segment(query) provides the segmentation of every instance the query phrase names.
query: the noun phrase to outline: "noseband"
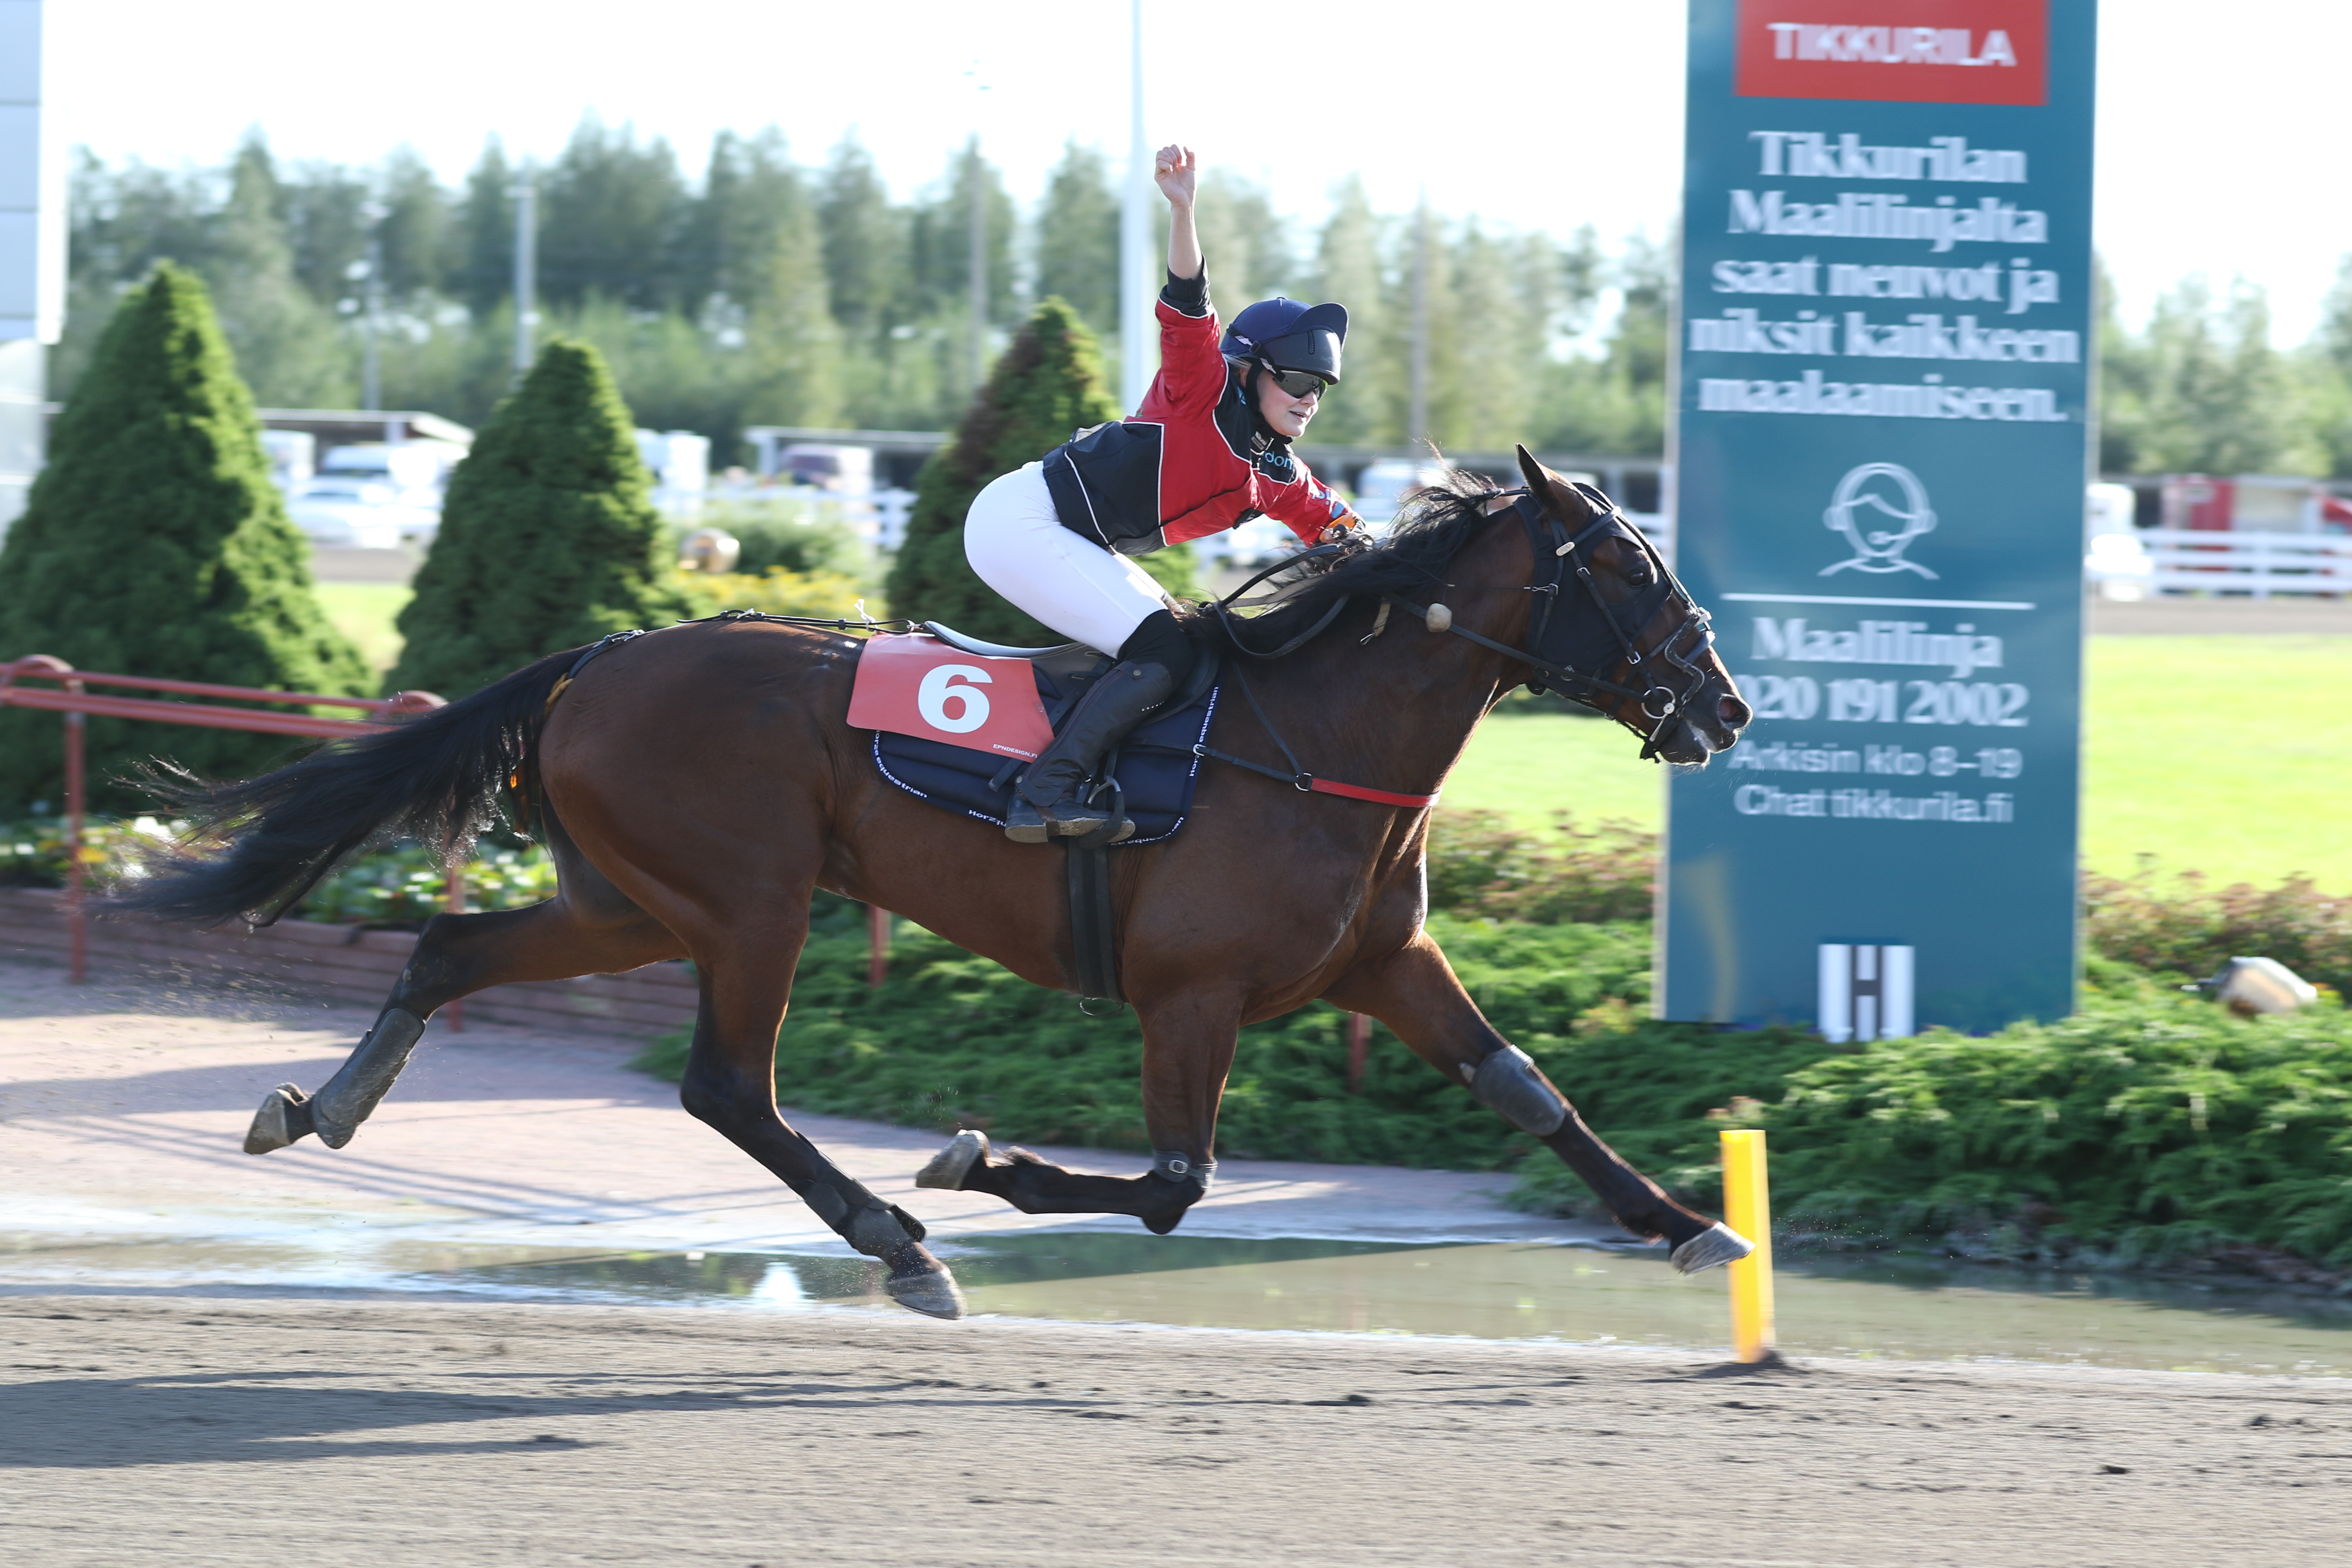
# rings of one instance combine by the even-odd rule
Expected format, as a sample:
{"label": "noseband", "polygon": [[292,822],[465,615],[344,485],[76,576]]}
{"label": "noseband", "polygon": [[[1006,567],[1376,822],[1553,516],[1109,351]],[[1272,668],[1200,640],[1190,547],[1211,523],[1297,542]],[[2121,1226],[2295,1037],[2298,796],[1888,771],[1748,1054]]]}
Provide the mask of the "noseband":
{"label": "noseband", "polygon": [[[1699,694],[1708,674],[1697,662],[1712,647],[1711,617],[1693,599],[1650,542],[1605,495],[1585,484],[1573,485],[1594,516],[1575,534],[1525,489],[1495,492],[1496,500],[1507,495],[1525,527],[1538,573],[1550,562],[1549,578],[1524,586],[1540,597],[1530,617],[1527,647],[1515,648],[1455,624],[1447,628],[1454,634],[1534,668],[1528,687],[1540,694],[1549,681],[1569,700],[1612,717],[1643,737],[1642,758],[1654,757],[1668,725]],[[1623,606],[1606,602],[1588,563],[1592,544],[1611,537],[1632,543],[1649,560],[1657,578]],[[1682,606],[1685,617],[1651,655],[1669,669],[1657,670],[1638,645],[1639,633],[1670,601]],[[1556,613],[1570,571],[1580,582],[1595,616],[1590,619]],[[1646,731],[1604,704],[1603,694],[1633,699],[1651,722]],[[1622,684],[1599,674],[1613,653],[1640,685]],[[1430,610],[1389,595],[1386,602],[1426,620]],[[1631,627],[1619,615],[1621,608],[1633,612]],[[1686,633],[1696,637],[1685,649]]]}

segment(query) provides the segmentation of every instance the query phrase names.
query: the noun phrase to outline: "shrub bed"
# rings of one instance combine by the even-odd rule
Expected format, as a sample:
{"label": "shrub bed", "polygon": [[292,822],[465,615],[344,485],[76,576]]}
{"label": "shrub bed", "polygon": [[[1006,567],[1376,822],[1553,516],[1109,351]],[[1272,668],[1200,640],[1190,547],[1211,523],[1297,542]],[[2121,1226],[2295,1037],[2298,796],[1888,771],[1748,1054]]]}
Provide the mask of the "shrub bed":
{"label": "shrub bed", "polygon": [[[1829,1247],[1927,1243],[1965,1256],[2123,1267],[2218,1261],[2294,1279],[2352,1267],[2352,1020],[2335,995],[2294,1017],[2240,1020],[2179,987],[2236,953],[2268,953],[2333,986],[2352,972],[2352,900],[2326,900],[2302,884],[2213,891],[2198,877],[2093,881],[2089,896],[2095,957],[2084,1009],[2073,1018],[1976,1038],[1935,1029],[1915,1038],[1837,1047],[1801,1029],[1738,1032],[1648,1020],[1650,929],[1643,837],[1622,824],[1539,839],[1482,814],[1450,814],[1432,840],[1430,925],[1487,1017],[1540,1064],[1606,1139],[1688,1202],[1719,1204],[1716,1132],[1728,1125],[1771,1131],[1776,1207],[1794,1239]],[[779,1098],[803,1109],[947,1130],[974,1125],[1003,1140],[1147,1150],[1137,1082],[1142,1045],[1131,1014],[1100,1020],[917,927],[901,927],[886,987],[868,989],[862,911],[826,895],[802,961],[778,1061]],[[1348,1094],[1344,1015],[1319,1004],[1243,1031],[1223,1107],[1220,1148],[1235,1156],[1519,1171],[1514,1202],[1537,1211],[1587,1212],[1591,1199],[1548,1152],[1508,1129],[1378,1027],[1360,1094]],[[360,857],[310,895],[304,915],[373,924],[414,923],[439,907],[441,868],[413,847]],[[547,895],[553,879],[542,854],[489,850],[468,871],[475,907],[514,907]],[[50,817],[0,834],[0,879],[55,884],[64,869],[61,826]],[[145,820],[93,826],[86,853],[102,876],[140,837],[167,830]],[[682,1034],[649,1048],[637,1065],[675,1080],[688,1049]]]}

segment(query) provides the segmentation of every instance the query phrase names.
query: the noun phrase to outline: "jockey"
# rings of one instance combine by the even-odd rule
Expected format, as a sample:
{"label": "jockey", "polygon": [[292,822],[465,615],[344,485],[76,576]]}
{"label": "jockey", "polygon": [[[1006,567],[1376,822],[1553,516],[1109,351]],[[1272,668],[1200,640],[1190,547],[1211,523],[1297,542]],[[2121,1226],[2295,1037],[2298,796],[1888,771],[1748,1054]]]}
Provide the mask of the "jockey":
{"label": "jockey", "polygon": [[1288,448],[1306,430],[1326,389],[1338,384],[1348,319],[1344,306],[1269,299],[1244,310],[1220,337],[1193,217],[1198,160],[1191,149],[1170,145],[1156,155],[1155,179],[1172,207],[1167,283],[1158,303],[1162,364],[1142,404],[1128,419],[1099,426],[984,488],[971,505],[963,535],[968,561],[984,583],[1038,622],[1118,659],[1115,667],[1084,694],[1047,749],[1017,784],[1006,834],[1021,843],[1086,835],[1105,826],[1107,813],[1080,800],[1080,790],[1119,740],[1181,688],[1196,656],[1160,587],[1128,558],[1223,531],[1262,515],[1276,517],[1308,545],[1341,539],[1360,521]]}

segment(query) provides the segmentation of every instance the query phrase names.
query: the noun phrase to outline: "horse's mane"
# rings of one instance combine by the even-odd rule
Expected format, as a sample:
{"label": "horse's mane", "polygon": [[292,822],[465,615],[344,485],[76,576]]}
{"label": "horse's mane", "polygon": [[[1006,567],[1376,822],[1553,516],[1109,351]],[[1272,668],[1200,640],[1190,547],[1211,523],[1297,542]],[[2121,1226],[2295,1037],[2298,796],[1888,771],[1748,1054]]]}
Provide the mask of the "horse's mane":
{"label": "horse's mane", "polygon": [[1276,647],[1311,626],[1339,601],[1349,599],[1374,601],[1386,593],[1418,598],[1441,583],[1451,562],[1488,520],[1486,507],[1497,491],[1491,481],[1456,470],[1444,480],[1421,490],[1410,502],[1384,538],[1289,590],[1282,602],[1258,616],[1238,621],[1249,647],[1238,647],[1223,618],[1212,613],[1201,615],[1194,623],[1219,644],[1240,652]]}

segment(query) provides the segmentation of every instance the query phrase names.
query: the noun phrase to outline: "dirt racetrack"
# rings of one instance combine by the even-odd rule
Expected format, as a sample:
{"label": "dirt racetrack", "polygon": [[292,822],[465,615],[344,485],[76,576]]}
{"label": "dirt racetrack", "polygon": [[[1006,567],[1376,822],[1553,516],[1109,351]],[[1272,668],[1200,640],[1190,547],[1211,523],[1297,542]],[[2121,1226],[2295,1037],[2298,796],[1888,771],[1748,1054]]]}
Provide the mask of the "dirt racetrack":
{"label": "dirt racetrack", "polygon": [[1263,1335],[975,1321],[944,1325],[885,1313],[88,1297],[0,1300],[8,1367],[0,1392],[0,1561],[27,1568],[152,1563],[457,1565],[901,1563],[982,1565],[1495,1563],[1935,1565],[2307,1563],[2334,1557],[2352,1513],[2352,1389],[2331,1381],[1843,1362],[1797,1375],[1718,1376],[1692,1357],[1450,1341]]}

